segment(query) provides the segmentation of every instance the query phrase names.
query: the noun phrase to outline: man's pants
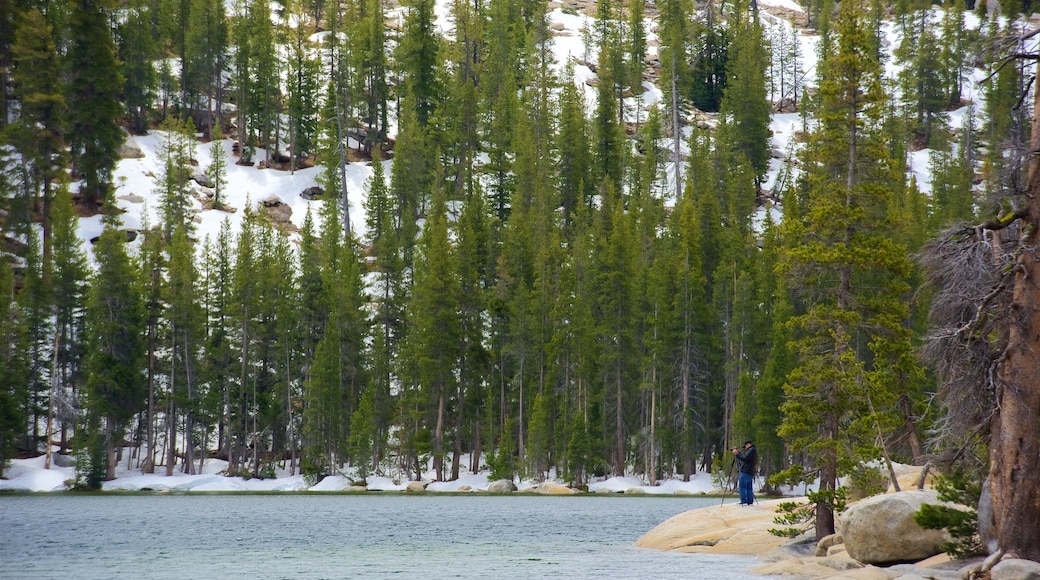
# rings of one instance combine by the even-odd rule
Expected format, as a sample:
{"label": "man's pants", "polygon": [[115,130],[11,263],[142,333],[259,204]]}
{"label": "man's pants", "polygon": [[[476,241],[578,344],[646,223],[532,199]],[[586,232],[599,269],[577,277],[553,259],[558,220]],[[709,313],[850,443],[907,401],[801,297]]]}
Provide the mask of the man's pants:
{"label": "man's pants", "polygon": [[753,484],[754,478],[750,473],[739,472],[738,485],[740,496],[741,504],[751,505],[755,501],[753,493]]}

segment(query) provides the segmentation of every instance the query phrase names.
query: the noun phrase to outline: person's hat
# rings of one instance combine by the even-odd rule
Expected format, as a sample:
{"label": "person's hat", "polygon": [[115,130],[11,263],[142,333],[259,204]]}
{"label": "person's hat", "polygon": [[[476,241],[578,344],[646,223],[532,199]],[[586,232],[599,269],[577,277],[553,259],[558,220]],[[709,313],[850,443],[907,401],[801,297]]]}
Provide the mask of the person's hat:
{"label": "person's hat", "polygon": [[747,440],[746,442],[745,440],[744,446],[751,445],[753,445],[753,442],[751,440]]}

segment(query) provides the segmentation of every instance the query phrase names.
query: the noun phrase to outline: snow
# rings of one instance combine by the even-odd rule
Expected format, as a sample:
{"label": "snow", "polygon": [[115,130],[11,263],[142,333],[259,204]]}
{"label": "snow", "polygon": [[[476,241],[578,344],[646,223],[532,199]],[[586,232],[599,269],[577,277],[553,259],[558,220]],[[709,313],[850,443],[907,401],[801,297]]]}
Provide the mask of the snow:
{"label": "snow", "polygon": [[760,6],[781,8],[799,13],[804,13],[804,9],[796,2],[792,0],[759,0]]}
{"label": "snow", "polygon": [[[163,465],[156,466],[156,473],[148,474],[135,467],[128,467],[125,458],[116,469],[116,479],[103,483],[102,490],[108,492],[217,492],[222,493],[245,492],[342,492],[362,478],[352,478],[345,474],[327,476],[311,485],[303,475],[289,475],[284,466],[276,469],[277,477],[265,479],[226,476],[227,461],[207,458],[201,474],[191,475],[180,473],[182,465],[178,464],[173,475],[167,476]],[[0,479],[0,492],[59,492],[69,490],[76,478],[75,467],[59,467],[53,461],[50,469],[44,468],[45,456],[26,459],[14,459],[5,473],[6,479]],[[630,493],[634,491],[650,495],[702,495],[732,493],[732,490],[720,490],[714,484],[710,473],[700,472],[691,476],[690,480],[666,479],[651,485],[635,476],[600,478],[588,484],[588,493]],[[429,493],[486,492],[492,481],[490,472],[484,470],[476,474],[466,472],[454,481],[434,481],[434,472],[425,472],[422,482]],[[404,492],[410,481],[381,475],[370,475],[364,478],[368,492]],[[519,491],[531,490],[541,483],[533,478],[514,481]],[[804,495],[805,488],[786,488],[785,495]],[[756,481],[756,488],[765,482],[760,476]],[[125,448],[124,457],[129,456],[131,449]],[[558,483],[566,483],[561,479],[549,478]],[[58,458],[56,451],[51,458]]]}

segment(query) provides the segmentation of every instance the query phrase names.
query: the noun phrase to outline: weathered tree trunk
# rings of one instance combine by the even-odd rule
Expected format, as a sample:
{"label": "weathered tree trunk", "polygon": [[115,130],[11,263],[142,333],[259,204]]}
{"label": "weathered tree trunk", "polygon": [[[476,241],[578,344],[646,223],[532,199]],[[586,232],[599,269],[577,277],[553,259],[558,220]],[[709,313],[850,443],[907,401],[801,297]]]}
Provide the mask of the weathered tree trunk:
{"label": "weathered tree trunk", "polygon": [[433,460],[437,481],[443,481],[443,461],[444,457],[443,440],[444,419],[445,405],[445,398],[442,391],[438,396],[437,409],[437,417],[434,434],[434,456]]}
{"label": "weathered tree trunk", "polygon": [[115,435],[115,427],[113,419],[108,416],[105,420],[105,444],[106,470],[105,481],[113,481],[116,477],[116,469],[117,463]]}
{"label": "weathered tree trunk", "polygon": [[998,548],[1022,558],[1040,561],[1040,473],[1040,256],[1037,252],[1037,230],[1040,224],[1040,91],[1034,91],[1031,149],[1034,155],[1030,162],[1028,182],[1027,215],[1021,224],[1022,236],[1017,260],[1010,316],[1011,323],[996,393],[996,412],[993,417],[990,441],[990,487]]}

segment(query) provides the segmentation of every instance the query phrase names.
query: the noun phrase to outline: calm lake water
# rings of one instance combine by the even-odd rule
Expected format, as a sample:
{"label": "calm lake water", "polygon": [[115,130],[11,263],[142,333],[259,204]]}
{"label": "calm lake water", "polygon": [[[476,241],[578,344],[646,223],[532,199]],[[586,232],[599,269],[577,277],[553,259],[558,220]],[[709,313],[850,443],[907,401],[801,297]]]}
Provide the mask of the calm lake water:
{"label": "calm lake water", "polygon": [[693,578],[719,580],[755,578],[744,571],[759,562],[754,558],[670,553],[632,547],[633,542],[660,522],[680,512],[717,503],[718,499],[665,497],[413,495],[237,494],[211,495],[139,494],[129,495],[60,494],[0,496],[0,578],[100,579],[335,578],[466,579],[579,578],[641,579]]}

